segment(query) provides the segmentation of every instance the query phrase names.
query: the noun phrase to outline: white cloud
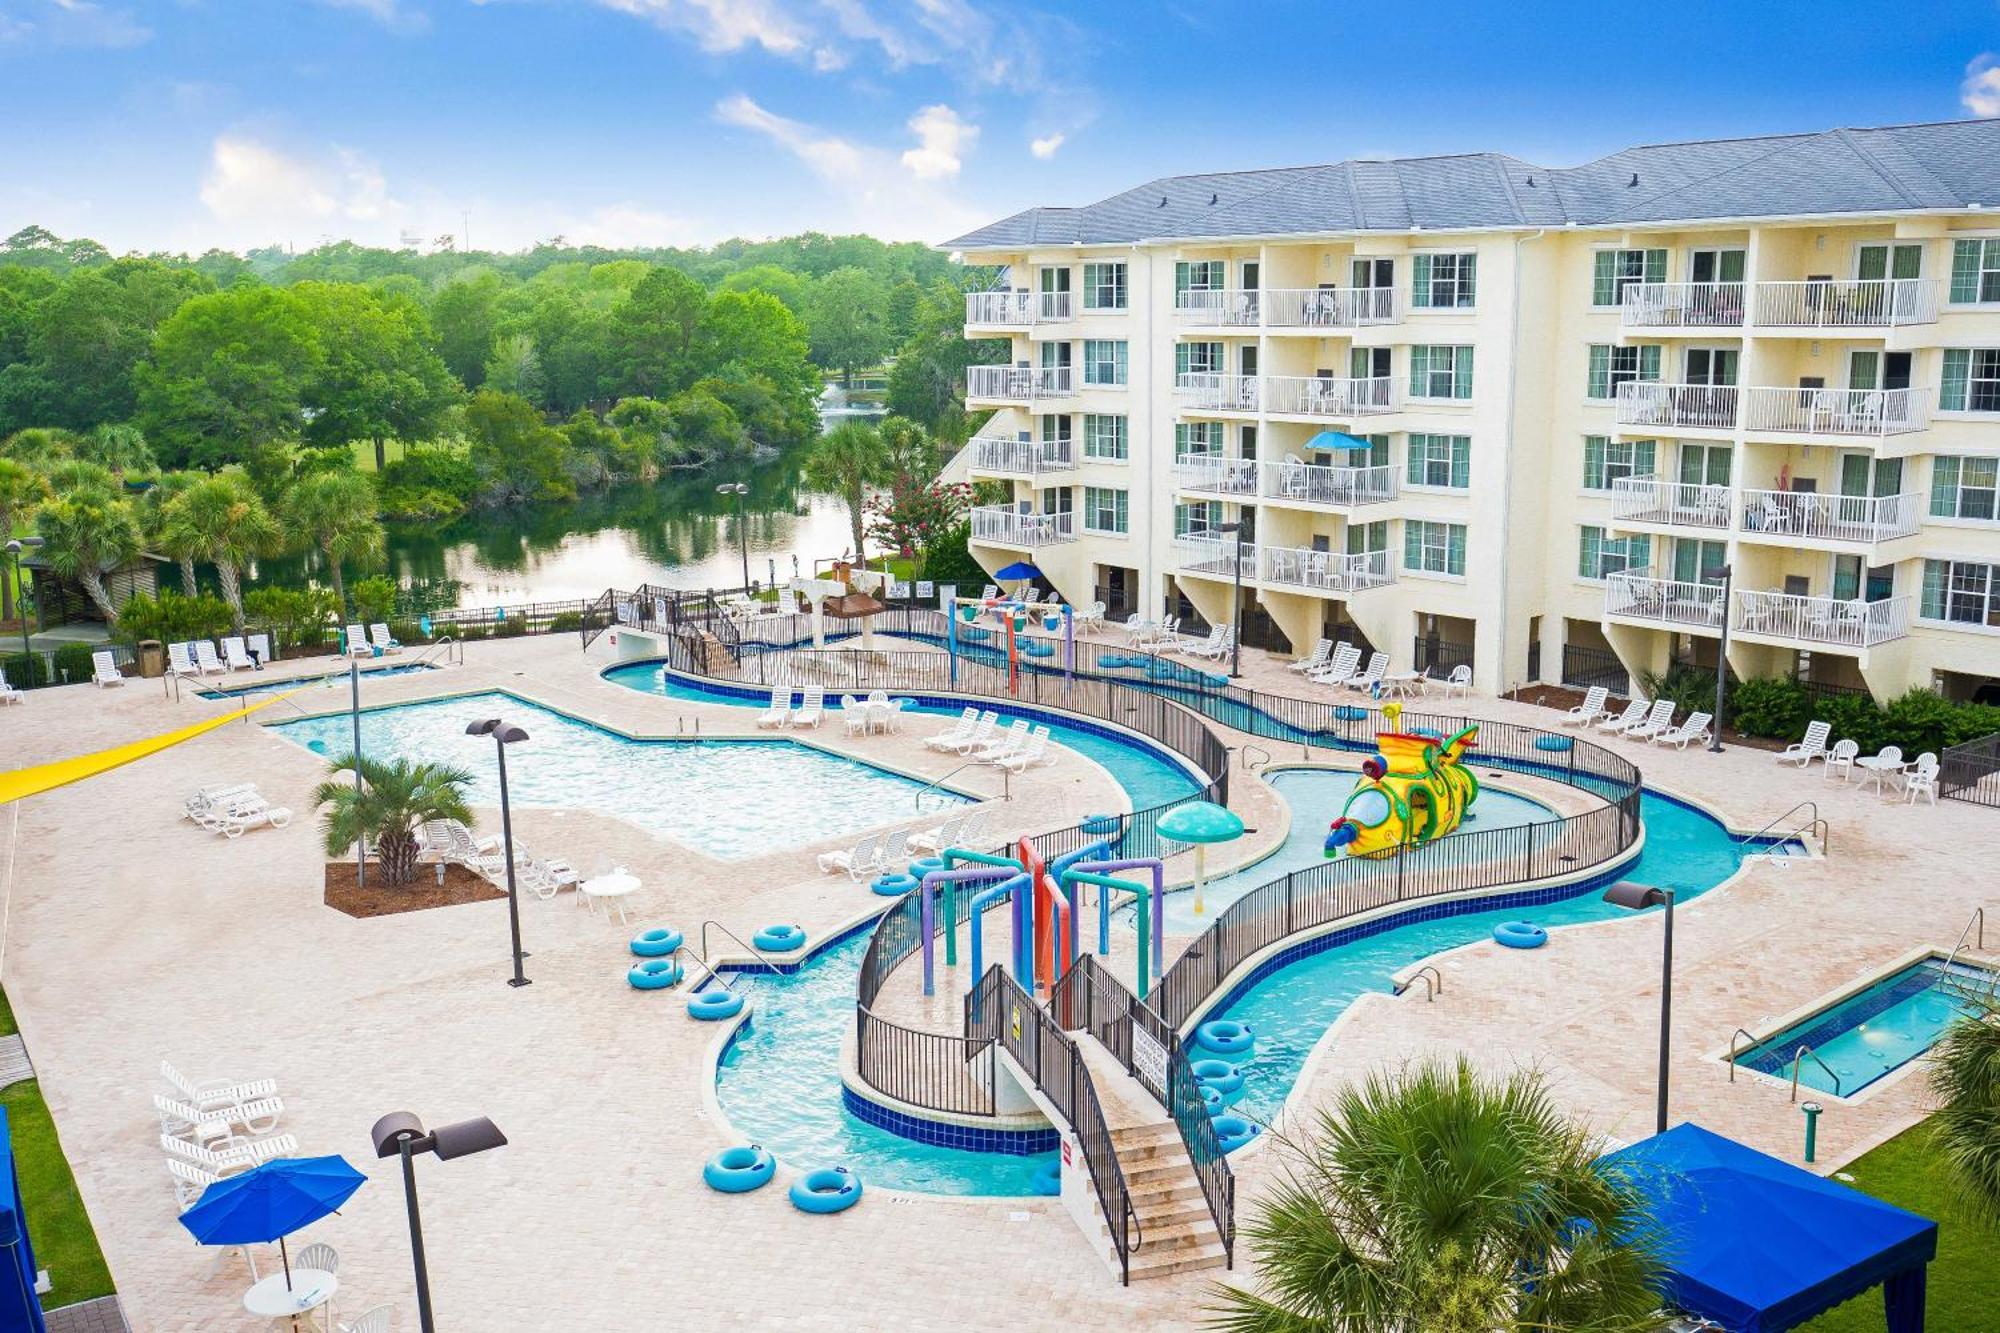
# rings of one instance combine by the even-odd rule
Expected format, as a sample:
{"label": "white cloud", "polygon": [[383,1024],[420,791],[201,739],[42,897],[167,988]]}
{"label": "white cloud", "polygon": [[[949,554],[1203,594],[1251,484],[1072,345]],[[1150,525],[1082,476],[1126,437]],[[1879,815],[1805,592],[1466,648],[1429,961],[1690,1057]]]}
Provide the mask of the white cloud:
{"label": "white cloud", "polygon": [[978,127],[965,121],[948,105],[936,104],[921,108],[908,122],[908,128],[917,136],[917,146],[902,153],[900,161],[916,177],[927,180],[955,177],[961,170],[963,153],[969,150],[979,135]]}
{"label": "white cloud", "polygon": [[401,0],[317,0],[321,4],[333,8],[350,9],[362,12],[393,31],[404,32],[419,32],[428,30],[430,26],[429,16],[421,10],[410,8]]}
{"label": "white cloud", "polygon": [[2000,116],[2000,55],[1990,52],[1977,56],[1968,66],[1960,91],[1962,105],[1975,116],[1986,117]]}
{"label": "white cloud", "polygon": [[1030,143],[1031,154],[1037,159],[1046,160],[1052,159],[1065,142],[1066,136],[1060,132],[1055,132],[1046,136],[1034,138]]}
{"label": "white cloud", "polygon": [[624,202],[599,208],[586,215],[558,220],[558,230],[574,244],[602,246],[608,248],[635,248],[690,244],[698,238],[686,220],[630,202]]}
{"label": "white cloud", "polygon": [[91,0],[49,0],[40,18],[9,20],[5,30],[8,37],[19,37],[38,32],[55,45],[115,49],[135,47],[149,41],[153,31],[128,10],[108,8]]}
{"label": "white cloud", "polygon": [[778,55],[803,54],[808,48],[809,25],[797,14],[789,11],[784,0],[597,0],[606,7],[653,23],[662,28],[690,33],[705,51],[734,52],[753,46]]}
{"label": "white cloud", "polygon": [[244,134],[224,134],[213,141],[208,171],[198,191],[201,202],[230,238],[259,244],[274,239],[303,239],[309,244],[323,231],[387,237],[406,209],[391,193],[386,176],[373,159],[356,150],[334,146],[319,161],[300,157]]}

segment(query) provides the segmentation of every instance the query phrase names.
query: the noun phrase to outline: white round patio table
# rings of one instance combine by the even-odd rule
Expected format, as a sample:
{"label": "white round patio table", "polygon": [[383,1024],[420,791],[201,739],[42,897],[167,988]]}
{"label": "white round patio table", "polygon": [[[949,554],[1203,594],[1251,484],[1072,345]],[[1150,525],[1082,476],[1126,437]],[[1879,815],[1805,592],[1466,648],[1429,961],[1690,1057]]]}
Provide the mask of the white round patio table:
{"label": "white round patio table", "polygon": [[315,1269],[295,1268],[291,1270],[289,1290],[283,1270],[260,1280],[247,1291],[243,1299],[244,1307],[250,1314],[273,1320],[290,1319],[296,1328],[299,1318],[329,1303],[339,1289],[335,1273]]}
{"label": "white round patio table", "polygon": [[580,891],[587,905],[594,908],[601,901],[608,915],[615,905],[622,924],[629,924],[624,901],[641,887],[640,879],[626,871],[618,870],[582,881]]}

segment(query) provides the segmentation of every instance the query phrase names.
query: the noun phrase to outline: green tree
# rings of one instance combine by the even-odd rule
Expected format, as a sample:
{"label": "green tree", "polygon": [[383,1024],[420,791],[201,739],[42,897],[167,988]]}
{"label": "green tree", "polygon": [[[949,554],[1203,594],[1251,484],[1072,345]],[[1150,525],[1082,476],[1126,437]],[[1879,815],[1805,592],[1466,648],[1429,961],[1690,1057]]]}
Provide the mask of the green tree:
{"label": "green tree", "polygon": [[[44,477],[25,463],[10,457],[0,456],[0,544],[10,539],[48,492]],[[0,620],[12,620],[14,616],[14,594],[13,571],[9,569],[0,573]]]}
{"label": "green tree", "polygon": [[186,534],[177,529],[170,531],[166,523],[166,516],[171,501],[204,479],[206,474],[189,471],[172,471],[161,474],[138,499],[136,509],[143,537],[149,549],[173,558],[179,567],[183,596],[191,599],[199,595],[196,574],[196,552],[191,542],[184,547],[179,543]]}
{"label": "green tree", "polygon": [[889,467],[894,475],[920,481],[928,480],[937,470],[936,448],[928,432],[922,424],[905,417],[890,415],[879,422],[877,428],[882,438]]}
{"label": "green tree", "polygon": [[874,427],[862,421],[852,420],[841,423],[814,443],[804,458],[804,475],[811,487],[837,495],[848,508],[854,556],[862,559],[867,519],[868,488],[888,480],[887,456],[880,435]]}
{"label": "green tree", "polygon": [[898,351],[889,379],[887,402],[890,411],[923,423],[937,436],[963,440],[963,396],[966,366],[1005,360],[1008,345],[1002,340],[968,340],[962,335],[965,307],[963,290],[949,281],[940,281],[925,293],[914,314],[914,332]]}
{"label": "green tree", "polygon": [[851,387],[855,371],[877,363],[893,348],[889,324],[889,291],[880,279],[858,267],[845,267],[828,274],[812,285],[805,314],[813,359],[821,365],[840,370],[844,384]]}
{"label": "green tree", "polygon": [[385,881],[392,886],[408,885],[415,877],[419,848],[416,834],[421,825],[432,820],[470,821],[472,817],[463,793],[472,776],[464,770],[446,765],[402,760],[381,761],[347,755],[330,765],[333,772],[357,775],[346,780],[327,779],[315,789],[312,799],[322,809],[322,830],[327,856],[338,857],[363,839],[372,844]]}
{"label": "green tree", "polygon": [[369,565],[381,560],[385,547],[385,533],[378,518],[376,488],[365,475],[354,471],[331,471],[303,477],[287,490],[280,506],[285,526],[294,540],[317,551],[323,558],[340,610],[345,611],[349,601],[342,571],[344,562]]}
{"label": "green tree", "polygon": [[304,385],[302,397],[309,418],[303,434],[315,444],[331,445],[366,439],[373,443],[376,471],[386,464],[386,439],[422,440],[436,431],[444,413],[458,398],[461,389],[431,345],[432,334],[422,311],[411,302],[384,299],[360,286],[309,282],[292,290],[322,350]]}
{"label": "green tree", "polygon": [[760,292],[721,294],[710,301],[697,333],[694,361],[704,369],[696,385],[706,384],[714,395],[729,405],[752,439],[781,447],[809,440],[818,427],[816,400],[822,381],[809,360],[805,326],[775,299]]}
{"label": "green tree", "polygon": [[109,490],[87,488],[65,493],[39,506],[34,514],[37,531],[44,541],[44,556],[53,572],[80,585],[107,623],[115,621],[117,613],[102,576],[140,553],[140,530],[130,504]]}
{"label": "green tree", "polygon": [[0,423],[59,426],[79,430],[131,417],[135,404],[135,369],[150,347],[155,328],[179,302],[208,284],[196,274],[166,270],[150,261],[122,261],[117,265],[72,273],[54,290],[33,305],[27,340],[27,359],[0,371]]}
{"label": "green tree", "polygon": [[1959,1187],[1960,1197],[1975,1215],[1989,1221],[2000,1220],[2000,993],[1991,982],[1963,984],[1958,990],[1973,1006],[1973,1014],[1954,1023],[1932,1050],[1929,1081],[1939,1104],[1932,1121],[1931,1143]]}
{"label": "green tree", "polygon": [[97,427],[77,445],[77,457],[99,464],[119,476],[140,476],[152,472],[157,465],[142,430],[129,423],[107,423]]}
{"label": "green tree", "polygon": [[652,269],[612,311],[607,337],[608,353],[620,396],[630,393],[662,398],[687,383],[695,339],[710,298],[700,285],[678,270],[662,267]]}
{"label": "green tree", "polygon": [[1659,1328],[1660,1242],[1643,1191],[1634,1180],[1600,1166],[1590,1134],[1561,1117],[1534,1073],[1488,1081],[1462,1059],[1418,1064],[1398,1075],[1376,1074],[1345,1090],[1320,1114],[1308,1140],[1290,1147],[1289,1173],[1276,1184],[1244,1231],[1259,1261],[1259,1291],[1220,1287],[1211,1325],[1236,1333],[1370,1333],[1394,1328],[1439,1333],[1547,1330],[1648,1333]]}
{"label": "green tree", "polygon": [[429,317],[436,333],[438,353],[449,370],[469,389],[478,389],[485,379],[487,365],[494,353],[502,299],[507,287],[506,279],[489,270],[461,274],[445,285],[432,300]]}
{"label": "green tree", "polygon": [[222,596],[231,608],[235,631],[242,634],[245,622],[240,569],[259,555],[273,553],[282,546],[285,534],[246,479],[227,472],[201,480],[167,502],[162,513],[162,530],[173,549],[186,551],[215,567]]}
{"label": "green tree", "polygon": [[319,338],[290,292],[258,287],[241,287],[187,301],[162,325],[154,339],[149,360],[137,370],[139,420],[164,465],[216,467],[242,461],[275,442],[294,437],[303,426],[304,386],[321,358]]}
{"label": "green tree", "polygon": [[809,299],[809,285],[798,273],[771,263],[761,263],[738,270],[722,279],[715,289],[719,292],[760,292],[778,300],[797,316],[804,317]]}
{"label": "green tree", "polygon": [[574,498],[575,491],[565,468],[567,444],[560,432],[546,425],[538,411],[527,400],[490,390],[481,390],[463,409],[471,462],[480,476],[485,498],[496,503]]}

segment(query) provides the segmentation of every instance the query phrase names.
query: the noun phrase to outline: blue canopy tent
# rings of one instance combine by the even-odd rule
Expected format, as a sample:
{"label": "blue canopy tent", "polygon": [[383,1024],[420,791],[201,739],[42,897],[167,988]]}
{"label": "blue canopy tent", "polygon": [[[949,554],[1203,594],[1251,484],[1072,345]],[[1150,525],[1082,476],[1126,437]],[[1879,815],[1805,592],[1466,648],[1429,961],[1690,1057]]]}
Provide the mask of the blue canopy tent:
{"label": "blue canopy tent", "polygon": [[1324,430],[1317,433],[1306,442],[1305,448],[1312,451],[1369,451],[1374,447],[1369,440],[1339,431]]}
{"label": "blue canopy tent", "polygon": [[1888,1333],[1923,1333],[1926,1266],[1936,1252],[1937,1224],[1687,1122],[1601,1159],[1607,1164],[1627,1168],[1653,1202],[1653,1215],[1666,1234],[1667,1298],[1676,1307],[1714,1322],[1732,1333],[1780,1333],[1877,1285],[1883,1285]]}
{"label": "blue canopy tent", "polygon": [[1034,564],[1023,561],[1017,561],[1006,566],[997,572],[994,577],[1003,582],[1040,579],[1042,573]]}
{"label": "blue canopy tent", "polygon": [[0,1263],[0,1328],[13,1333],[44,1333],[45,1325],[42,1309],[35,1291],[37,1266],[32,1251],[11,1140],[11,1131],[5,1107],[0,1105],[0,1252],[4,1252],[4,1263]]}

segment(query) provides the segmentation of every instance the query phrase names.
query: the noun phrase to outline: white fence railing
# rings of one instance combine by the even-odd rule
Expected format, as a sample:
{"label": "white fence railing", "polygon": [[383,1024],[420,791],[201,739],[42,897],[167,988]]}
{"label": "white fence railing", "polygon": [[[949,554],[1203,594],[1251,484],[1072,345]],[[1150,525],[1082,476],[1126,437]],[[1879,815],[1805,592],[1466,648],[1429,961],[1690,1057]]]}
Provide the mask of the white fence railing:
{"label": "white fence railing", "polygon": [[[1204,574],[1233,579],[1238,577],[1239,548],[1235,534],[1206,531],[1192,531],[1176,539],[1174,553],[1176,567],[1182,572]],[[1247,580],[1256,578],[1256,546],[1245,542],[1240,549],[1240,577]]]}
{"label": "white fence railing", "polygon": [[1182,454],[1176,460],[1174,466],[1175,484],[1182,489],[1215,492],[1236,495],[1255,495],[1257,490],[1257,461],[1204,454]]}
{"label": "white fence railing", "polygon": [[1078,465],[1073,439],[1037,439],[995,434],[976,436],[970,443],[969,465],[973,470],[1030,476],[1073,469]]}
{"label": "white fence railing", "polygon": [[1023,289],[1013,289],[966,293],[966,321],[967,325],[996,326],[1022,326],[1040,323],[1069,321],[1073,315],[1073,294],[1069,292],[1033,292]]}
{"label": "white fence railing", "polygon": [[971,509],[972,538],[977,541],[1028,548],[1075,540],[1076,532],[1073,513],[1023,513],[1005,506],[990,506]]}
{"label": "white fence railing", "polygon": [[1932,323],[1939,317],[1939,283],[1929,279],[1758,281],[1755,294],[1755,321],[1759,326],[1829,328],[1858,327],[1891,327]]}
{"label": "white fence railing", "polygon": [[1627,327],[1740,327],[1745,321],[1745,283],[1731,282],[1631,283],[1624,288],[1620,305],[1621,323]]}
{"label": "white fence railing", "polygon": [[1027,402],[1042,398],[1071,396],[1075,392],[1072,366],[1053,367],[982,365],[967,367],[967,397],[972,398]]}
{"label": "white fence railing", "polygon": [[1613,573],[1606,578],[1604,612],[1609,616],[1715,629],[1718,633],[1723,625],[1724,591],[1719,585],[1658,578],[1649,569]]}
{"label": "white fence railing", "polygon": [[1612,483],[1612,512],[1614,519],[1716,529],[1728,528],[1730,520],[1730,490],[1725,485],[1678,483],[1651,476],[1617,478]]}
{"label": "white fence railing", "polygon": [[1392,323],[1400,319],[1400,287],[1359,288],[1275,289],[1264,292],[1264,323],[1267,328],[1339,328]]}
{"label": "white fence railing", "polygon": [[1251,376],[1201,372],[1180,375],[1176,381],[1176,400],[1180,408],[1199,411],[1256,412],[1260,402],[1260,382],[1258,376]]}
{"label": "white fence railing", "polygon": [[1816,435],[1880,437],[1924,430],[1930,422],[1930,394],[1926,388],[1856,389],[1753,387],[1742,390],[1746,429]]}
{"label": "white fence railing", "polygon": [[1255,290],[1187,289],[1176,294],[1176,311],[1186,323],[1199,326],[1257,326],[1260,321],[1261,293]]}
{"label": "white fence railing", "polygon": [[1360,553],[1345,553],[1297,547],[1259,546],[1259,577],[1264,583],[1334,593],[1349,593],[1394,582],[1393,566],[1387,549]]}
{"label": "white fence railing", "polygon": [[1350,506],[1377,503],[1394,499],[1398,495],[1399,473],[1393,466],[1347,467],[1308,464],[1294,458],[1260,464],[1261,495],[1275,500],[1336,506]]}
{"label": "white fence railing", "polygon": [[1262,381],[1266,412],[1338,419],[1384,413],[1395,410],[1395,379],[1391,377],[1349,378],[1285,376],[1265,376]]}
{"label": "white fence railing", "polygon": [[1775,591],[1738,590],[1734,627],[1742,632],[1812,643],[1864,648],[1904,637],[1908,631],[1911,597],[1902,596],[1876,601],[1793,595]]}
{"label": "white fence railing", "polygon": [[1927,497],[1917,492],[1875,497],[1754,489],[1741,491],[1740,524],[1743,531],[1827,540],[1872,543],[1915,534],[1921,528]]}
{"label": "white fence railing", "polygon": [[1667,384],[1650,381],[1629,381],[1617,385],[1616,418],[1620,425],[1735,429],[1739,391],[1735,386],[1688,384]]}

